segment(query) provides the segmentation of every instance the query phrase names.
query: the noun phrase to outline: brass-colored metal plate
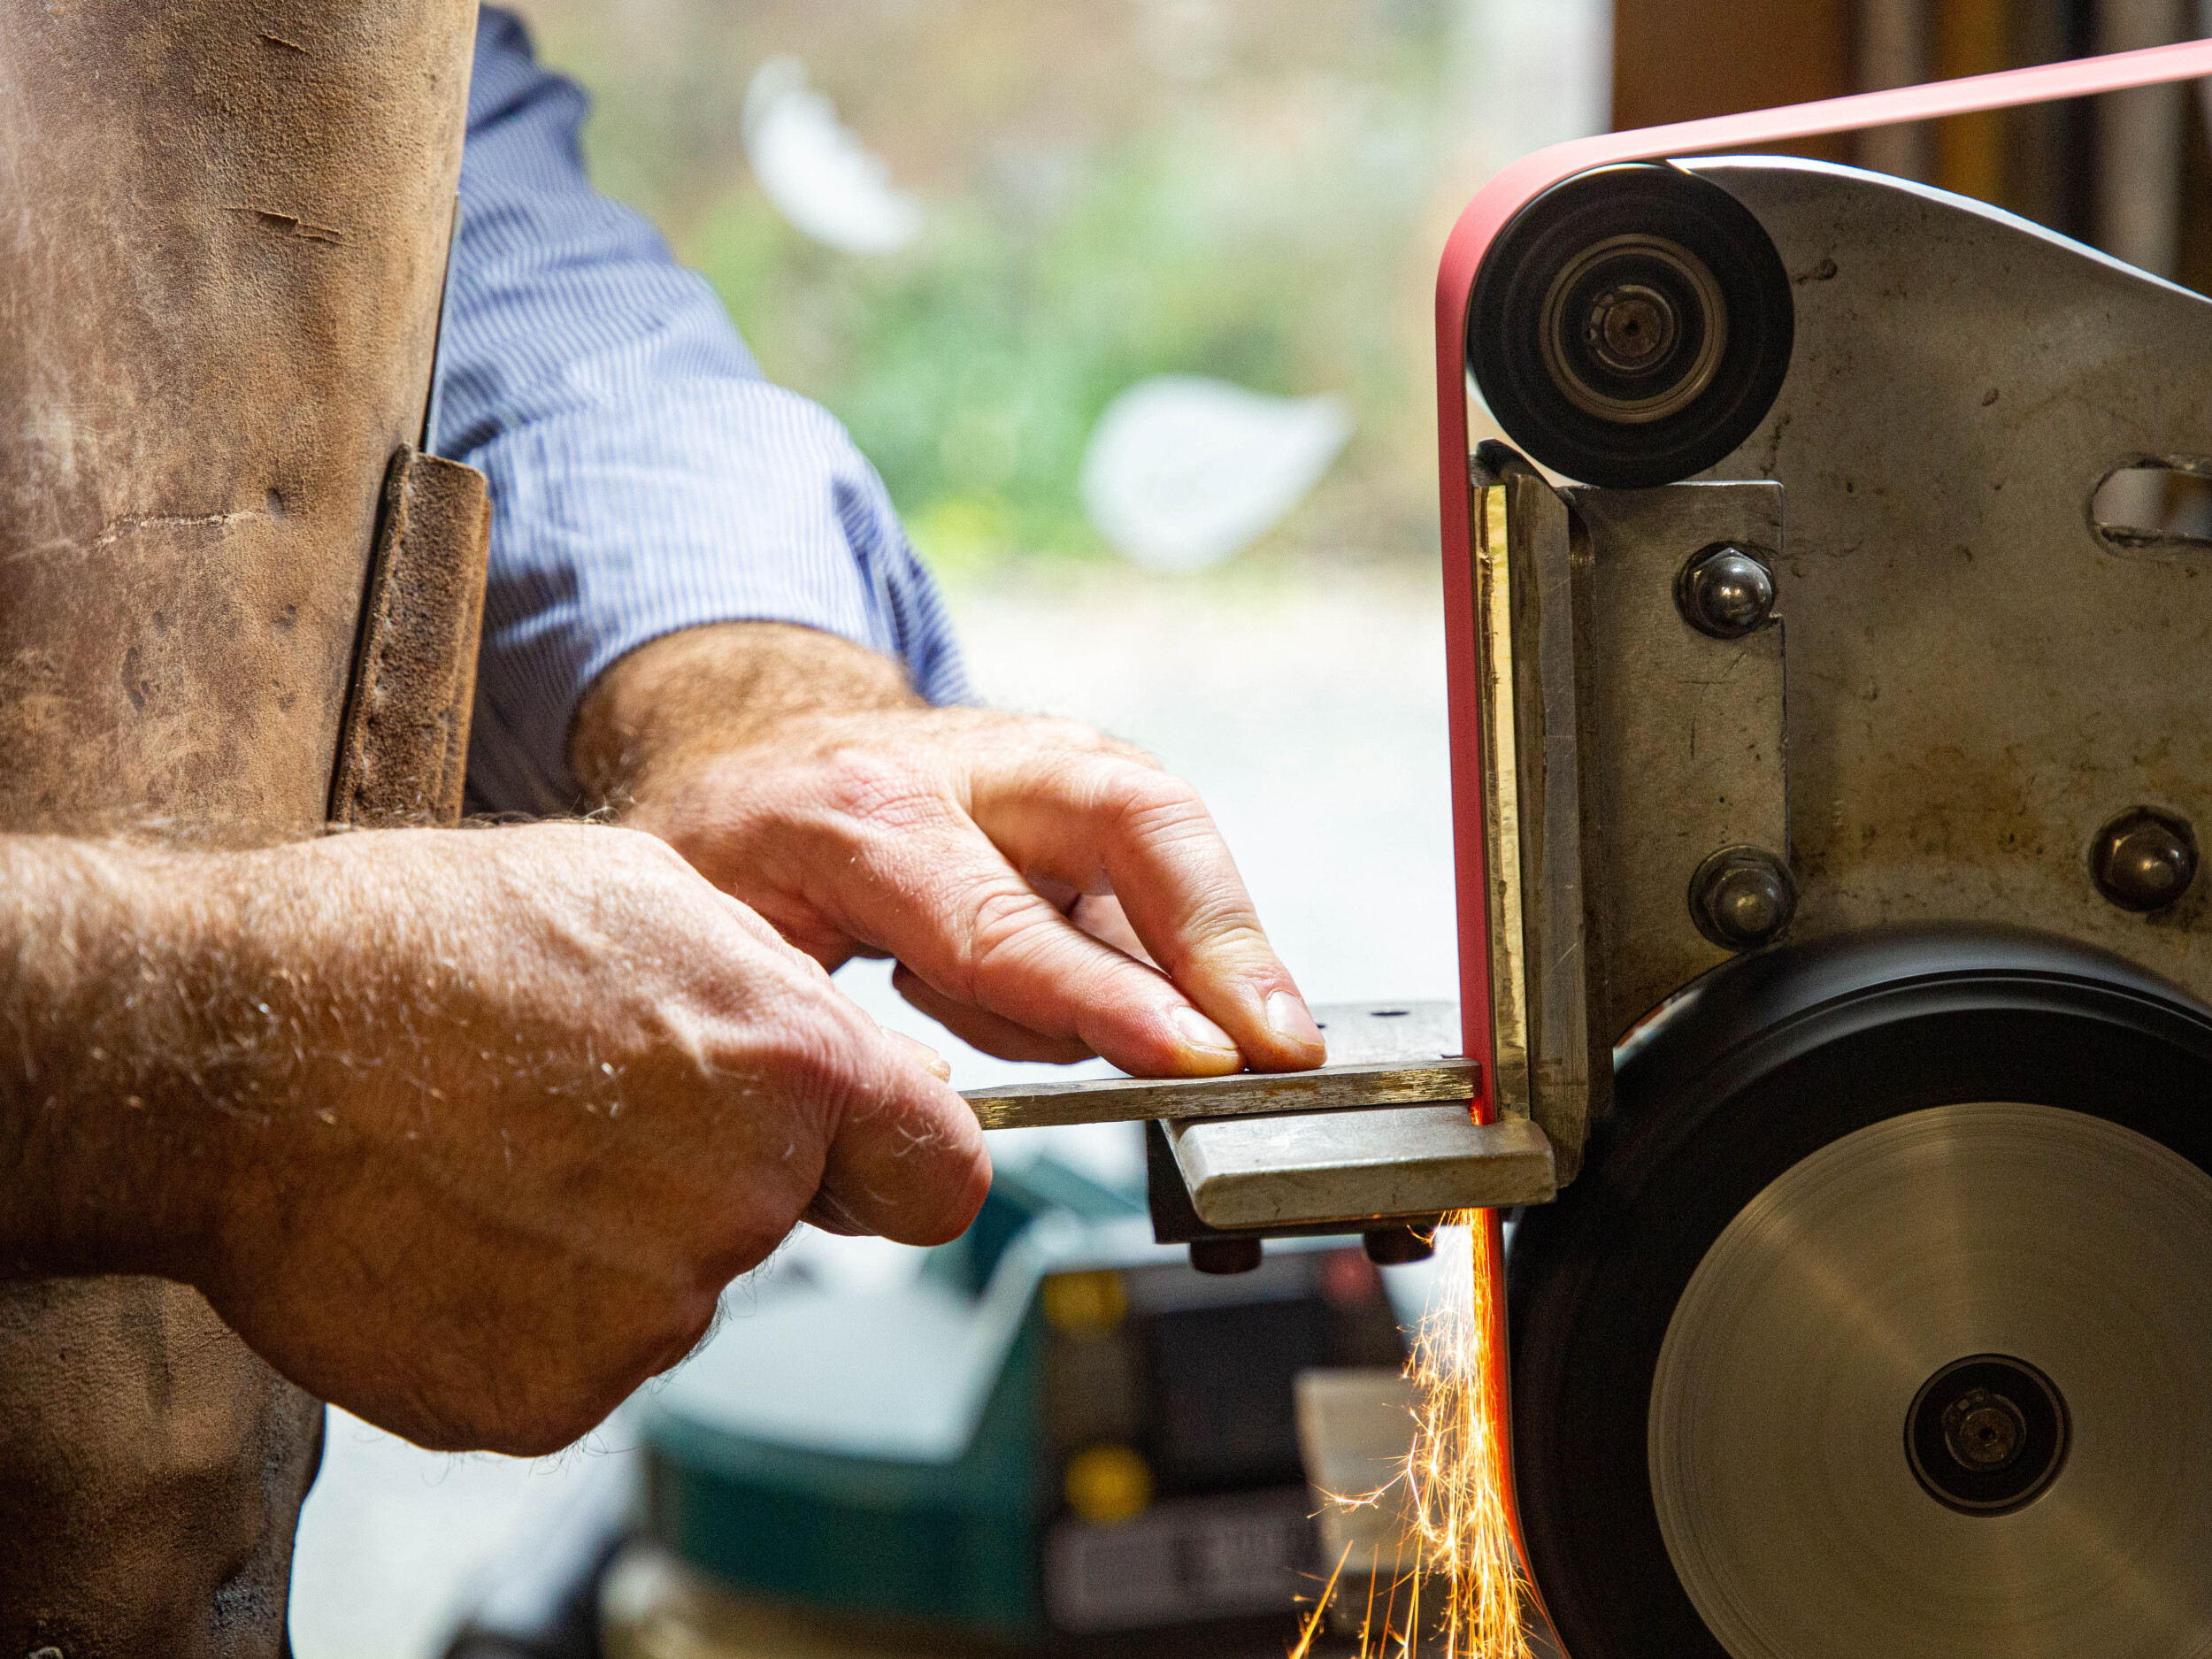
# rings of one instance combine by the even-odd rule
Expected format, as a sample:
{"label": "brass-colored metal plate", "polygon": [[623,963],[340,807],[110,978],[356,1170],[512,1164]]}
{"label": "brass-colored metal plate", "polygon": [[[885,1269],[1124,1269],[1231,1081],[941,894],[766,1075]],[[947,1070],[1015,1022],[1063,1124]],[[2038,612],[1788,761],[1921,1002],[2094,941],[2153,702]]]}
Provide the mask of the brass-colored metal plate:
{"label": "brass-colored metal plate", "polygon": [[1347,1110],[1418,1103],[1470,1101],[1477,1092],[1480,1067],[1465,1058],[1441,1058],[1417,1064],[1370,1063],[1329,1066],[1304,1072],[1269,1073],[1241,1072],[1212,1078],[1155,1079],[1119,1078],[1070,1082],[1010,1085],[964,1092],[983,1128],[993,1129],[1176,1118],[1202,1118]]}

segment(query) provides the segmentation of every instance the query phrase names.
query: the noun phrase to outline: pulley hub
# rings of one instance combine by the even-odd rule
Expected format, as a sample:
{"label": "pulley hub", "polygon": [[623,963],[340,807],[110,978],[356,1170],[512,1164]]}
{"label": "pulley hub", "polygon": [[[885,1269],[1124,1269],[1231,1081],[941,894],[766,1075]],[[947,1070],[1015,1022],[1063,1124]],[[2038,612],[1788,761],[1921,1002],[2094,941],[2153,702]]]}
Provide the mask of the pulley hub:
{"label": "pulley hub", "polygon": [[2025,1361],[2004,1356],[1981,1355],[1959,1359],[1934,1372],[1916,1395],[1906,1423],[1905,1450],[1913,1472],[1929,1495],[1961,1513],[1993,1516],[2010,1513],[2039,1497],[2058,1473],[2066,1455],[2070,1425],[2063,1399],[2046,1374]]}
{"label": "pulley hub", "polygon": [[1554,279],[1546,299],[1542,340],[1545,365],[1555,383],[1574,406],[1586,414],[1632,425],[1657,421],[1690,405],[1711,383],[1727,342],[1727,311],[1718,285],[1705,263],[1681,244],[1658,234],[1632,234],[1603,239],[1571,258]]}

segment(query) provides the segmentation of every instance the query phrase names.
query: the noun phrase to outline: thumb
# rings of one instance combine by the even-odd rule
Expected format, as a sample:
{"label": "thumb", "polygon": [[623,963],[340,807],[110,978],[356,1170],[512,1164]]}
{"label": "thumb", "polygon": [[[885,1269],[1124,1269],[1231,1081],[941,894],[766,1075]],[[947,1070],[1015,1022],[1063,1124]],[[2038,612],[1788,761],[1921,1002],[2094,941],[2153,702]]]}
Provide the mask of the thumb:
{"label": "thumb", "polygon": [[985,1200],[992,1175],[987,1148],[970,1107],[944,1079],[949,1071],[931,1049],[902,1034],[880,1031],[872,1046],[872,1063],[850,1096],[826,1151],[821,1183],[803,1217],[832,1233],[872,1233],[904,1244],[932,1245],[950,1241],[964,1232]]}

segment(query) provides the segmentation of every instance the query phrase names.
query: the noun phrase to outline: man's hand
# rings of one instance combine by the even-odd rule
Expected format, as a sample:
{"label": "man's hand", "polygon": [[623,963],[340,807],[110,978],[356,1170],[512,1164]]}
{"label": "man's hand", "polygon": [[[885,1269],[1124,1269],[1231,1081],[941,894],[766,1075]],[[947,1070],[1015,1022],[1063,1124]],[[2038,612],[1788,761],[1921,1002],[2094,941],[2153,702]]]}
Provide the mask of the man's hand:
{"label": "man's hand", "polygon": [[1074,722],[925,707],[887,660],[829,634],[775,624],[735,624],[679,633],[639,649],[603,676],[580,711],[571,755],[587,791],[623,806],[626,822],[663,837],[719,887],[747,902],[826,968],[858,953],[897,957],[895,982],[906,998],[977,1047],[1008,1058],[1070,1061],[1095,1053],[1141,1076],[1310,1068],[1325,1058],[1322,1036],[1261,927],[1231,856],[1196,794],[1141,752]]}
{"label": "man's hand", "polygon": [[18,967],[7,1011],[22,1021],[23,1067],[0,1105],[0,1162],[12,1188],[0,1247],[14,1272],[156,1272],[196,1285],[248,1343],[302,1386],[426,1446],[539,1453],[566,1444],[702,1339],[726,1283],[765,1257],[799,1219],[925,1244],[957,1236],[987,1189],[987,1161],[973,1118],[917,1044],[883,1033],[808,960],[649,837],[609,827],[551,826],[517,830],[361,833],[259,853],[185,856],[0,837],[0,930]]}

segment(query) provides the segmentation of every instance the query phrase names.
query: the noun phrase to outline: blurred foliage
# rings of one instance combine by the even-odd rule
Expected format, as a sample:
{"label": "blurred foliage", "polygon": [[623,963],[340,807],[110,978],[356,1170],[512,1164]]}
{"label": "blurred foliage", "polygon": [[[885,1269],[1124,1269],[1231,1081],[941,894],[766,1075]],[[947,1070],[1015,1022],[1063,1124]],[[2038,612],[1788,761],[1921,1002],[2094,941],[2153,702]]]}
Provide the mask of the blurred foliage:
{"label": "blurred foliage", "polygon": [[[544,59],[581,80],[596,99],[586,149],[600,185],[639,205],[720,291],[769,375],[826,403],[879,467],[926,554],[955,570],[1016,554],[1082,555],[1099,548],[1075,496],[1078,471],[1092,423],[1112,396],[1144,375],[1170,371],[1215,374],[1265,392],[1344,394],[1359,417],[1359,433],[1335,472],[1276,539],[1333,551],[1424,552],[1432,517],[1427,299],[1438,237],[1437,162],[1448,27],[1446,0],[525,0]],[[746,81],[760,61],[795,53],[862,138],[928,206],[928,228],[914,248],[879,259],[815,245],[789,227],[756,186],[744,157],[740,119]]]}

